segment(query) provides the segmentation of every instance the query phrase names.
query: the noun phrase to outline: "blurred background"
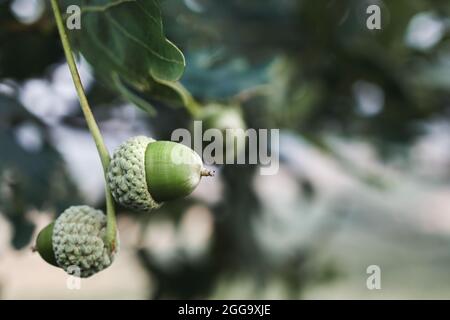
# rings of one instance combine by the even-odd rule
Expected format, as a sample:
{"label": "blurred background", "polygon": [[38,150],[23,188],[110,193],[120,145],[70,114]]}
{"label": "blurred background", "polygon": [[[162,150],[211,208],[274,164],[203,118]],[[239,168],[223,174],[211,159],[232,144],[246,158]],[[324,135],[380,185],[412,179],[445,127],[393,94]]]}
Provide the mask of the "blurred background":
{"label": "blurred background", "polygon": [[[0,299],[145,299],[172,298],[333,299],[450,298],[450,3],[445,0],[387,1],[343,0],[164,0],[162,6],[166,36],[184,52],[188,64],[181,82],[201,104],[216,103],[239,105],[248,128],[280,128],[280,171],[274,176],[261,176],[256,165],[218,165],[216,178],[204,179],[191,197],[168,203],[151,215],[144,216],[119,208],[121,251],[112,267],[82,282],[80,291],[66,288],[67,274],[45,263],[31,248],[38,231],[69,206],[84,203],[104,209],[102,172],[95,146],[87,130],[65,61],[48,0],[0,0]],[[132,135],[143,134],[167,141],[175,128],[190,128],[193,120],[185,109],[152,101],[157,113],[150,117],[97,78],[94,67],[79,55],[79,69],[93,109],[110,150]],[[371,3],[381,7],[381,30],[367,30],[367,8]],[[366,268],[372,264],[381,268],[381,290],[368,290]]]}

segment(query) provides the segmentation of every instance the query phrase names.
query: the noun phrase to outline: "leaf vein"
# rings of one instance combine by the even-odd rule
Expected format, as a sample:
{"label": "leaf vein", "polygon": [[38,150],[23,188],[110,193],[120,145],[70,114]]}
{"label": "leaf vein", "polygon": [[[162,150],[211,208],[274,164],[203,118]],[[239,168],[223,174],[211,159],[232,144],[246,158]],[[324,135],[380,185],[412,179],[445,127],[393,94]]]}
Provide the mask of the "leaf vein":
{"label": "leaf vein", "polygon": [[137,0],[117,0],[110,3],[104,5],[100,5],[84,6],[83,7],[81,10],[82,14],[84,12],[98,12],[105,11],[113,7],[120,5],[124,3],[131,2],[137,2]]}
{"label": "leaf vein", "polygon": [[138,6],[142,9],[143,13],[153,20],[157,25],[162,26],[162,24],[160,20],[159,20],[146,10],[146,8],[142,6],[140,2],[136,2],[137,6]]}
{"label": "leaf vein", "polygon": [[164,61],[182,65],[184,64],[178,60],[170,59],[161,55],[157,52],[155,51],[146,44],[137,38],[132,35],[119,24],[110,14],[106,13],[107,17],[109,18],[112,23],[112,25],[116,27],[120,32],[130,39],[134,41],[146,49],[155,56],[160,59]]}

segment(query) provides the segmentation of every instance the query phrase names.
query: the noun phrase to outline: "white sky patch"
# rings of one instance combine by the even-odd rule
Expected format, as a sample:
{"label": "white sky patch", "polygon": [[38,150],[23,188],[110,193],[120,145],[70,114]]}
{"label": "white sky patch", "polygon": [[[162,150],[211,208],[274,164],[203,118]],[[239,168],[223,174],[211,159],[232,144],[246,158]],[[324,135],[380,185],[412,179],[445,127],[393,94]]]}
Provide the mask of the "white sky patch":
{"label": "white sky patch", "polygon": [[54,124],[59,121],[59,119],[68,113],[67,106],[63,105],[51,88],[50,84],[48,81],[40,79],[32,79],[25,82],[19,92],[19,99],[26,109],[46,123],[49,124]]}
{"label": "white sky patch", "polygon": [[[78,98],[73,82],[68,65],[65,63],[61,63],[54,69],[51,78],[52,87],[55,92],[61,97],[65,99],[72,100],[77,100]],[[85,59],[81,59],[77,64],[79,73],[82,80],[83,85],[87,90],[92,84],[94,79],[93,78],[91,68]]]}
{"label": "white sky patch", "polygon": [[408,26],[405,39],[406,44],[410,47],[420,50],[426,50],[431,48],[439,42],[443,37],[446,30],[446,26],[444,22],[440,19],[433,13],[429,12],[421,12],[423,13],[416,14],[411,20]]}
{"label": "white sky patch", "polygon": [[427,129],[428,133],[420,138],[411,149],[411,158],[413,162],[414,171],[418,176],[439,181],[446,181],[450,174],[450,124],[443,122],[436,122],[429,125]]}
{"label": "white sky patch", "polygon": [[381,112],[384,106],[385,101],[385,97],[384,92],[381,87],[376,84],[360,80],[353,84],[352,88],[354,97],[357,103],[357,109],[360,114],[364,116],[369,117],[376,115]]}
{"label": "white sky patch", "polygon": [[22,124],[15,129],[14,134],[17,141],[23,149],[29,152],[36,152],[40,151],[43,145],[43,139],[41,130],[34,124],[28,122]]}
{"label": "white sky patch", "polygon": [[0,82],[0,94],[7,96],[12,97],[15,95],[16,91],[15,87],[10,83],[7,83],[6,81],[4,82]]}
{"label": "white sky patch", "polygon": [[[79,107],[77,95],[70,73],[69,69],[66,63],[61,63],[53,70],[50,81],[45,79],[33,79],[27,80],[19,90],[19,99],[26,109],[49,125],[55,125],[64,117],[74,113]],[[78,64],[79,73],[86,91],[92,85],[93,79],[90,68],[85,60],[82,59]]]}
{"label": "white sky patch", "polygon": [[66,163],[70,174],[84,198],[92,205],[101,201],[104,196],[104,179],[102,166],[93,140],[88,131],[73,129],[63,126],[55,126],[51,131],[51,137],[57,150],[61,153]]}
{"label": "white sky patch", "polygon": [[198,0],[184,0],[185,5],[191,10],[195,12],[200,13],[204,12],[204,7],[200,4]]}
{"label": "white sky patch", "polygon": [[11,4],[11,10],[16,19],[22,23],[26,24],[30,24],[34,23],[40,19],[45,10],[45,2],[42,0],[14,0]]}

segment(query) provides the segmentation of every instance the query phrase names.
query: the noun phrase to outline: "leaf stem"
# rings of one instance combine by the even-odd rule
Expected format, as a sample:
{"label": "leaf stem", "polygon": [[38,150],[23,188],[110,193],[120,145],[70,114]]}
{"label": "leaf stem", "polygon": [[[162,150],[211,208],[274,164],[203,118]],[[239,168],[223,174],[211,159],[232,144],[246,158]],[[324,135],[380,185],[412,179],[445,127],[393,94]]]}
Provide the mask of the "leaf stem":
{"label": "leaf stem", "polygon": [[178,89],[182,93],[185,106],[185,107],[190,114],[194,119],[198,118],[201,114],[201,107],[200,105],[195,99],[189,91],[189,90],[184,87],[180,82],[177,83]]}
{"label": "leaf stem", "polygon": [[201,108],[199,103],[191,96],[189,92],[185,89],[188,95],[188,99],[185,102],[185,106],[187,110],[194,119],[198,118],[201,113]]}
{"label": "leaf stem", "polygon": [[165,85],[171,88],[177,92],[180,96],[183,101],[184,106],[193,119],[197,119],[201,114],[201,107],[200,105],[195,99],[192,95],[187,88],[185,88],[181,82],[175,82],[158,79],[157,82],[161,84]]}
{"label": "leaf stem", "polygon": [[[105,145],[104,141],[88,102],[74,58],[70,43],[64,26],[64,22],[61,13],[60,7],[57,0],[51,0],[52,7],[64,52],[80,102],[81,108],[87,123],[90,132],[93,138],[100,157],[103,168],[105,179],[106,181],[106,174],[110,161],[110,156],[108,150]],[[107,183],[105,183],[107,221],[106,240],[111,250],[115,250],[117,228],[116,223],[115,208],[113,199]]]}

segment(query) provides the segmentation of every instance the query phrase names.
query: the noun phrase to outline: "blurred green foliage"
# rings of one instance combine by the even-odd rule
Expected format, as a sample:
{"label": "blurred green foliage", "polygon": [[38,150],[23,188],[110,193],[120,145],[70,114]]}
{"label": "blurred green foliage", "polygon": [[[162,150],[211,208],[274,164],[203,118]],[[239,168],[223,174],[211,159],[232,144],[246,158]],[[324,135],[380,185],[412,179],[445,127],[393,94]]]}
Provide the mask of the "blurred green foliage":
{"label": "blurred green foliage", "polygon": [[[449,120],[450,112],[450,39],[447,31],[435,45],[422,50],[409,46],[405,39],[412,18],[421,12],[431,12],[448,23],[450,3],[444,0],[419,0],[373,1],[382,5],[383,21],[381,30],[368,30],[365,25],[367,5],[372,1],[347,0],[226,0],[167,0],[162,2],[165,35],[185,53],[187,65],[181,81],[197,100],[206,103],[214,101],[241,103],[249,128],[278,128],[290,130],[324,148],[323,134],[361,138],[372,142],[385,157],[412,143],[421,134],[426,123],[435,119]],[[207,255],[195,261],[181,255],[176,261],[178,267],[171,269],[159,263],[145,248],[137,249],[137,255],[147,271],[157,279],[158,289],[152,297],[207,297],[219,279],[243,275],[251,277],[262,286],[270,279],[280,278],[295,298],[308,281],[327,281],[336,275],[332,265],[317,269],[308,268],[306,262],[313,253],[307,250],[293,253],[287,261],[275,261],[264,253],[252,232],[254,217],[260,215],[260,204],[253,191],[252,180],[255,174],[255,166],[227,166],[223,168],[224,184],[223,199],[210,209],[214,212],[214,231],[211,249]],[[1,178],[0,209],[15,225],[13,243],[19,249],[28,243],[33,229],[24,214],[30,209],[52,208],[57,211],[77,201],[75,187],[64,170],[64,163],[46,136],[49,126],[27,112],[18,102],[16,94],[0,95],[0,172]],[[102,22],[92,22],[91,38],[73,37],[75,45],[87,40],[80,51],[93,50],[86,57],[92,64],[98,80],[89,93],[95,111],[105,119],[111,116],[107,107],[114,108],[120,96],[148,110],[156,109],[156,113],[145,121],[155,134],[155,138],[168,139],[173,129],[189,126],[191,120],[184,109],[166,108],[174,103],[169,99],[158,99],[165,89],[157,86],[142,91],[142,86],[130,86],[130,78],[118,72],[122,80],[128,80],[118,90],[101,75],[115,69],[107,65],[106,53],[95,52],[93,45],[98,42],[120,45],[125,59],[129,53],[146,60],[146,54],[137,47],[127,48],[122,40],[107,42],[116,34],[102,28]],[[28,25],[20,23],[10,12],[11,0],[0,1],[0,79],[8,79],[19,85],[26,79],[47,76],[48,68],[64,60],[49,7],[38,21]],[[43,148],[32,154],[15,141],[14,130],[24,122],[33,123],[45,136]],[[382,95],[381,107],[373,112],[360,111],[355,93],[361,85]],[[164,206],[163,210],[173,221],[195,200],[185,200]],[[118,22],[124,28],[133,28],[146,38],[144,21],[130,21],[122,15]],[[309,198],[314,198],[315,188],[308,181],[299,181]],[[130,69],[120,62],[116,67],[146,73],[149,68],[140,69],[139,58]],[[67,126],[79,123],[80,113],[62,119]],[[179,71],[168,80],[178,80]]]}
{"label": "blurred green foliage", "polygon": [[[45,127],[40,120],[33,116],[11,96],[0,95],[0,146],[1,152],[0,171],[1,176],[0,185],[0,209],[12,223],[14,229],[12,243],[15,248],[20,249],[29,244],[34,227],[27,219],[26,214],[29,210],[34,209],[42,210],[47,209],[59,211],[63,210],[74,201],[78,199],[76,188],[66,174],[63,161],[48,139],[45,135]],[[39,150],[27,150],[18,142],[16,134],[19,127],[24,125],[31,126],[37,130],[37,134],[41,134],[45,137]]]}

